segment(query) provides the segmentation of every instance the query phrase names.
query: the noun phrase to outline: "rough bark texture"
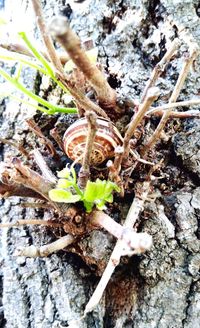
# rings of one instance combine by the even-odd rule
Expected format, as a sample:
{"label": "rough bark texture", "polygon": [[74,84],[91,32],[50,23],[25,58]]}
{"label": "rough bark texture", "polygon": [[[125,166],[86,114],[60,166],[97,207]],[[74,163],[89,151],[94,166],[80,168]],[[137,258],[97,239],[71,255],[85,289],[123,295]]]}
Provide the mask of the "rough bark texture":
{"label": "rough bark texture", "polygon": [[[198,223],[200,208],[200,189],[199,185],[200,161],[199,141],[200,122],[196,120],[187,120],[173,138],[171,156],[168,160],[169,174],[167,183],[171,192],[147,206],[139,227],[143,231],[147,231],[153,236],[154,244],[152,250],[143,256],[134,256],[117,269],[99,306],[79,324],[80,328],[124,327],[145,328],[192,328],[200,326],[199,310],[200,306],[200,284],[199,277],[200,249]],[[119,98],[139,98],[152,69],[162,56],[170,38],[176,36],[178,25],[183,24],[200,44],[200,2],[196,0],[183,1],[155,0],[114,1],[104,0],[100,1],[90,0],[79,3],[72,1],[51,1],[44,1],[45,16],[50,17],[61,9],[68,8],[69,14],[72,7],[71,25],[79,34],[82,39],[92,38],[98,47],[100,60],[111,75],[109,82],[114,87],[118,87]],[[34,328],[67,327],[70,320],[79,318],[98,280],[78,257],[62,251],[45,259],[26,259],[13,257],[13,251],[19,246],[33,244],[44,244],[55,238],[47,228],[25,228],[5,230],[1,231],[1,262],[0,272],[2,300],[0,304],[0,326],[8,328]],[[6,138],[26,138],[27,128],[23,122],[27,114],[25,105],[18,106],[10,100],[2,103],[0,115],[0,136]],[[17,198],[1,200],[0,215],[2,222],[19,219],[40,217],[40,211],[22,209]],[[162,91],[161,101],[172,92],[186,47],[182,45],[178,58],[169,65],[168,72],[158,80]],[[200,58],[195,64],[195,71],[189,76],[179,99],[183,101],[199,94],[200,87],[199,68]],[[9,147],[1,144],[0,155],[2,160],[17,153]],[[30,87],[34,85],[34,76],[27,72],[24,78]],[[12,11],[14,0],[5,1],[7,11]],[[94,238],[102,246],[105,242],[96,231]],[[170,28],[166,28],[166,19],[174,20]],[[28,2],[24,0],[24,8]]]}

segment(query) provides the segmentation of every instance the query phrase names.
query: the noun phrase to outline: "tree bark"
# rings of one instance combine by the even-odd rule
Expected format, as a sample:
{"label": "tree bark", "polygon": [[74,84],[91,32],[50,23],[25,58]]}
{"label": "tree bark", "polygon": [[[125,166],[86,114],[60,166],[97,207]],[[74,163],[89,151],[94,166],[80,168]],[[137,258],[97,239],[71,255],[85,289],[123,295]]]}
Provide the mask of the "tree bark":
{"label": "tree bark", "polygon": [[[108,286],[101,302],[93,312],[80,322],[78,327],[119,328],[191,328],[200,326],[199,308],[200,304],[200,285],[199,278],[200,248],[198,224],[200,209],[200,171],[199,167],[200,157],[199,147],[200,123],[197,119],[191,119],[183,122],[172,139],[170,155],[167,160],[168,172],[164,182],[170,192],[164,194],[154,203],[147,205],[139,223],[139,231],[145,231],[153,236],[153,248],[142,256],[134,256],[129,259],[125,259],[117,269]],[[124,101],[128,99],[139,99],[153,68],[163,55],[171,39],[175,37],[184,26],[189,34],[200,44],[200,4],[198,0],[184,1],[151,0],[132,1],[88,0],[80,2],[70,1],[43,1],[45,17],[51,18],[53,14],[63,10],[70,16],[71,26],[79,35],[82,40],[92,38],[99,50],[99,60],[105,67],[110,76],[109,82],[113,88],[118,87],[118,98]],[[2,300],[0,304],[0,326],[7,328],[46,328],[67,327],[71,320],[80,318],[87,303],[99,279],[87,265],[76,255],[62,251],[47,258],[26,259],[13,257],[13,252],[17,247],[33,244],[45,244],[56,239],[51,230],[44,227],[1,229],[0,282]],[[1,103],[0,120],[0,137],[27,140],[28,133],[24,119],[32,115],[25,105],[17,105],[11,100],[6,100]],[[15,220],[41,217],[41,210],[23,209],[18,198],[14,197],[10,199],[0,200],[0,216],[3,223]],[[162,91],[160,104],[171,94],[187,48],[184,41],[176,58],[169,64],[167,70],[157,82]],[[200,59],[198,57],[178,100],[190,99],[199,95],[200,86],[199,69]],[[16,0],[6,0],[5,11],[14,17],[25,9],[26,13],[17,18],[22,21],[25,16],[30,14],[30,29],[34,27],[34,17],[31,13],[31,6],[27,0],[23,2],[24,6],[16,11]],[[91,234],[91,239],[86,240],[88,249],[94,245],[94,240],[100,244],[93,251],[99,254],[107,239],[97,231]],[[10,157],[16,156],[16,151],[5,145],[1,145],[0,157],[3,162]],[[23,80],[30,88],[34,88],[34,74],[27,70]],[[131,203],[126,202],[122,207],[125,216]],[[7,88],[7,84],[1,80],[3,87]],[[34,147],[34,141],[30,141]]]}

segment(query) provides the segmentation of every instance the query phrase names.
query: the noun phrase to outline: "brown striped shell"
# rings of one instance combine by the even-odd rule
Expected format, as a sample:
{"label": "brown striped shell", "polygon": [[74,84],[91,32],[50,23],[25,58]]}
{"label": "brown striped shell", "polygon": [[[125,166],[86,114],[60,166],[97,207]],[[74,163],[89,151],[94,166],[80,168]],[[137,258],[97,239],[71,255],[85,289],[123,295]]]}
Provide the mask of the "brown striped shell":
{"label": "brown striped shell", "polygon": [[[98,165],[105,161],[105,160],[114,157],[114,151],[117,146],[122,145],[122,138],[119,132],[112,122],[102,118],[97,118],[97,130],[93,146],[91,158],[91,164]],[[85,148],[88,131],[88,124],[86,118],[83,118],[78,120],[69,127],[66,131],[63,138],[65,152],[69,158],[80,163],[82,162],[82,160]]]}

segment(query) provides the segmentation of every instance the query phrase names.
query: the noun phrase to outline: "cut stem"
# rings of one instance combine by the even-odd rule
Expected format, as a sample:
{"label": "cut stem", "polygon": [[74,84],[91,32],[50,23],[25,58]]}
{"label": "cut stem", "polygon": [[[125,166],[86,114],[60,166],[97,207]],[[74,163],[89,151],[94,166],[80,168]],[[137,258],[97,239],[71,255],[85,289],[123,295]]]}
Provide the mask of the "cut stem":
{"label": "cut stem", "polygon": [[110,86],[106,80],[103,75],[96,66],[95,64],[91,63],[85,52],[81,47],[80,40],[77,35],[73,32],[69,26],[67,18],[61,16],[57,16],[59,17],[54,18],[50,25],[50,30],[52,34],[58,41],[68,53],[72,60],[78,68],[82,71],[89,82],[92,85],[96,92],[100,103],[105,109],[110,108],[114,109],[116,102],[116,95],[114,90]]}
{"label": "cut stem", "polygon": [[68,234],[67,236],[62,237],[54,242],[48,244],[40,247],[37,247],[33,245],[20,249],[19,249],[14,252],[14,256],[18,256],[33,257],[33,258],[38,257],[46,257],[51,254],[58,251],[59,250],[61,250],[65,248],[74,242],[75,239],[74,238],[72,235]]}
{"label": "cut stem", "polygon": [[[88,313],[92,311],[97,305],[99,303],[105,289],[117,265],[119,264],[121,256],[124,255],[124,244],[122,240],[118,240],[114,249],[112,253],[106,268],[96,288],[86,307],[84,313],[84,317]],[[148,182],[144,182],[142,186],[140,186],[139,190],[134,199],[129,211],[126,219],[123,226],[124,227],[131,229],[134,225],[144,207],[144,204],[147,198],[150,188],[150,181]],[[146,234],[146,241],[144,239],[144,245],[146,243],[146,249],[151,248],[152,240],[150,236]]]}

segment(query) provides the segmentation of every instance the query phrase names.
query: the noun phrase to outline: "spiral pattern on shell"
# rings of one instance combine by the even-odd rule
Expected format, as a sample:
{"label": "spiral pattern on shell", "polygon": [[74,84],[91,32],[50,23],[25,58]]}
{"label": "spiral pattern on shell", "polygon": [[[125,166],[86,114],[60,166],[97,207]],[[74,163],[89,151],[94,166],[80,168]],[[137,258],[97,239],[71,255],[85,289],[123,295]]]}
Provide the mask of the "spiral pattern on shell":
{"label": "spiral pattern on shell", "polygon": [[[95,165],[99,165],[107,159],[114,157],[114,151],[117,146],[122,145],[122,138],[119,132],[112,122],[108,120],[101,118],[97,118],[97,129],[94,141],[90,162]],[[69,158],[80,163],[82,162],[83,155],[85,150],[86,141],[88,132],[88,124],[86,118],[83,118],[78,120],[69,127],[66,131],[63,138],[65,152]]]}

